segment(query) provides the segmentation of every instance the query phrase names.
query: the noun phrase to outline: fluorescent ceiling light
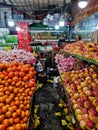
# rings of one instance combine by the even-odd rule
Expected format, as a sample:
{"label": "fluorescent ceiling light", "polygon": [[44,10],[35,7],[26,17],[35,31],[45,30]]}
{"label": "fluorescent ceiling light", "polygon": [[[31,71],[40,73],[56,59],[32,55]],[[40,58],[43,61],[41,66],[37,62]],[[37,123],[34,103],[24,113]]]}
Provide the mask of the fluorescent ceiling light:
{"label": "fluorescent ceiling light", "polygon": [[55,29],[58,30],[59,29],[59,25],[55,25]]}
{"label": "fluorescent ceiling light", "polygon": [[14,21],[13,20],[9,20],[8,23],[8,25],[12,27],[13,25],[14,27]]}
{"label": "fluorescent ceiling light", "polygon": [[16,31],[20,31],[20,27],[16,27]]}
{"label": "fluorescent ceiling light", "polygon": [[60,21],[59,24],[59,26],[63,27],[64,25],[64,21]]}
{"label": "fluorescent ceiling light", "polygon": [[87,0],[81,0],[78,2],[78,6],[81,8],[85,8],[87,5]]}

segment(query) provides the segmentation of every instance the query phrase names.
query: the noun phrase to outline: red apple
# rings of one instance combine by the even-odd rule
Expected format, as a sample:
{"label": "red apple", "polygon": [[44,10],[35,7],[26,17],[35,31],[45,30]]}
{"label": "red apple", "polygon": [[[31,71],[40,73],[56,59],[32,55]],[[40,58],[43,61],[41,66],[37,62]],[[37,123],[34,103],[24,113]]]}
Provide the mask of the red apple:
{"label": "red apple", "polygon": [[92,102],[93,106],[97,107],[98,105],[98,100],[95,100]]}
{"label": "red apple", "polygon": [[94,90],[98,90],[98,86],[94,86],[93,89]]}
{"label": "red apple", "polygon": [[89,119],[89,115],[87,114],[85,114],[83,115],[84,119],[85,120]]}
{"label": "red apple", "polygon": [[86,95],[82,96],[84,97],[81,97],[82,102],[83,101],[87,101],[88,99]]}
{"label": "red apple", "polygon": [[95,125],[94,124],[91,120],[87,120],[86,123],[87,127],[91,129],[93,129]]}
{"label": "red apple", "polygon": [[89,111],[88,111],[91,116],[97,117],[97,113],[95,108],[90,108]]}
{"label": "red apple", "polygon": [[98,90],[97,90],[93,92],[94,96],[98,96]]}
{"label": "red apple", "polygon": [[84,104],[85,109],[86,108],[90,108],[92,105],[93,104],[89,101],[85,101]]}
{"label": "red apple", "polygon": [[79,106],[79,105],[75,103],[73,106],[73,108],[74,110],[80,107]]}
{"label": "red apple", "polygon": [[86,108],[83,108],[82,110],[83,114],[87,114],[88,112]]}

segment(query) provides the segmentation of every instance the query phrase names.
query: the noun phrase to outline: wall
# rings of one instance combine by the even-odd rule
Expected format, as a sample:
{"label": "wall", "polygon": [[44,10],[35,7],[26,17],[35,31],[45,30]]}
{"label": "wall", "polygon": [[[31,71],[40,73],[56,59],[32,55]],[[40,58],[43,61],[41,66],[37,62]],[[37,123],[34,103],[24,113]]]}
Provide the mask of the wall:
{"label": "wall", "polygon": [[72,25],[74,25],[79,22],[88,17],[97,12],[98,12],[98,0],[88,0],[88,6],[84,9],[80,9],[77,4],[77,2],[74,2],[73,6],[72,11],[73,18]]}

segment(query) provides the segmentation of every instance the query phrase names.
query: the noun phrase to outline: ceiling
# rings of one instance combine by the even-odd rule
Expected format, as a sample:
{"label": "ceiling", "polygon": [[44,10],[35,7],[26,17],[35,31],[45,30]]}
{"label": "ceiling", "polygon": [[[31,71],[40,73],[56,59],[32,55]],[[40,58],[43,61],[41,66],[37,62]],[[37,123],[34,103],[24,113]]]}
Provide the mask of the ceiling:
{"label": "ceiling", "polygon": [[[66,5],[70,5],[76,0],[0,0],[0,5],[3,6],[10,6],[15,9],[23,11],[23,13],[27,14],[29,16],[37,16],[42,14],[45,15],[48,13],[52,13],[58,11],[56,12],[60,11],[59,12],[61,11],[61,7],[64,7],[64,9]],[[70,7],[69,11],[71,9]],[[68,7],[69,9],[69,6]]]}

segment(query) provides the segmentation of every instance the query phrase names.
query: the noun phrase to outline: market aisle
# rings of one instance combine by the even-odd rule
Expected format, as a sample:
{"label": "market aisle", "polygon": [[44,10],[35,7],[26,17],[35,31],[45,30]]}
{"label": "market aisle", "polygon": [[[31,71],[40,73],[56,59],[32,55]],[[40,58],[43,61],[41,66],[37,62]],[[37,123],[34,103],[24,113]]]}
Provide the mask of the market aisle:
{"label": "market aisle", "polygon": [[[35,129],[38,130],[67,130],[69,129],[65,127],[67,126],[62,126],[61,121],[63,117],[62,115],[58,117],[59,116],[55,116],[56,111],[57,112],[61,112],[61,108],[59,107],[58,106],[58,105],[60,101],[60,94],[57,88],[55,88],[54,90],[53,85],[52,83],[48,83],[44,85],[43,86],[43,87],[38,90],[35,94],[34,97],[34,101],[32,102],[34,102],[33,106],[35,107],[35,110],[34,110],[36,114],[32,116],[36,116],[32,118],[36,118],[36,122],[38,117],[39,117],[40,123],[40,125]],[[36,128],[36,124],[35,122],[35,126]],[[38,112],[37,110],[38,108]]]}

